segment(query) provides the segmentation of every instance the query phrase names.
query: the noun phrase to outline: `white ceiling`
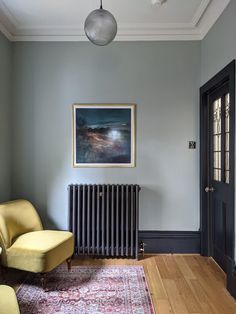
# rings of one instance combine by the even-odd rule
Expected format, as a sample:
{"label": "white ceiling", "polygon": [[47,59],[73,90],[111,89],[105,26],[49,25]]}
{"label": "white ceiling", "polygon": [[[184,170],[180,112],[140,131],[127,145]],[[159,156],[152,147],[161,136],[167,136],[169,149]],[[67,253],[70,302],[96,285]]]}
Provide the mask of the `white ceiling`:
{"label": "white ceiling", "polygon": [[[116,18],[118,25],[118,33],[116,39],[121,41],[138,40],[201,40],[206,34],[218,18],[230,1],[231,0],[165,0],[161,5],[152,0],[103,0],[103,7],[111,12]],[[99,7],[99,0],[0,0],[0,29],[11,41],[40,41],[44,40],[49,41],[86,41],[87,39],[84,33],[83,26],[85,20],[88,14],[93,10]]]}

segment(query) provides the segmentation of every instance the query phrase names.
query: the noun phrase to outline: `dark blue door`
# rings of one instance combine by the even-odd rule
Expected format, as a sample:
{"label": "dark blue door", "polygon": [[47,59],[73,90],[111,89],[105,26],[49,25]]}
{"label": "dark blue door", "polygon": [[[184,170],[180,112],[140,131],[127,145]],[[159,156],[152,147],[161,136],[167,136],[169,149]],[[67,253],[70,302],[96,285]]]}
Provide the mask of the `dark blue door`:
{"label": "dark blue door", "polygon": [[234,151],[234,135],[232,131],[234,123],[233,119],[229,83],[225,82],[209,94],[208,111],[209,116],[208,129],[208,168],[207,179],[208,185],[204,188],[207,194],[210,219],[210,251],[212,256],[225,272],[227,271],[227,257],[233,257],[234,237],[234,189]]}

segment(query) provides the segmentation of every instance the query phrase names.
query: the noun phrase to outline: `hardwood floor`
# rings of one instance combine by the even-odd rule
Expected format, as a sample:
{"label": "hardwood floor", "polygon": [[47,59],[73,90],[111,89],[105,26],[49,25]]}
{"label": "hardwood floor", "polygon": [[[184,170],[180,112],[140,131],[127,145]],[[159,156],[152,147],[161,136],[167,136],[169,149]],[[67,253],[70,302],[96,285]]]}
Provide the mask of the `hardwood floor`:
{"label": "hardwood floor", "polygon": [[120,259],[78,259],[74,260],[73,265],[143,265],[145,272],[147,281],[155,309],[156,314],[165,314],[169,313],[178,314],[182,314],[193,313],[198,314],[202,313],[207,314],[215,313],[220,314],[236,314],[236,302],[227,291],[225,287],[226,278],[224,273],[215,263],[212,259],[203,257],[198,255],[145,255],[144,259],[139,261]]}
{"label": "hardwood floor", "polygon": [[[182,314],[193,313],[198,314],[202,313],[207,314],[215,313],[220,314],[236,314],[236,302],[227,291],[225,287],[226,278],[224,273],[215,263],[212,259],[207,258],[197,255],[146,255],[140,261],[123,259],[77,259],[73,260],[73,265],[96,265],[100,266],[104,265],[142,265],[146,274],[146,278],[154,305],[156,314],[165,314],[169,313],[178,314]],[[14,286],[16,290],[25,273],[21,273],[21,278]],[[17,277],[10,269],[10,276]]]}

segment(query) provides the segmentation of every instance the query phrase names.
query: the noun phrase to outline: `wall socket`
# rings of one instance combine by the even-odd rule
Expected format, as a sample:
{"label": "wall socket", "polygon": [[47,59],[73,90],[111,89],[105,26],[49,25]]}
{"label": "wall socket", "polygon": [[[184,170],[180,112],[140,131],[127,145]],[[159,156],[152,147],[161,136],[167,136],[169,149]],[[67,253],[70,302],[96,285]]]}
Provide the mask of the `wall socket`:
{"label": "wall socket", "polygon": [[188,146],[189,149],[196,149],[196,141],[189,141]]}

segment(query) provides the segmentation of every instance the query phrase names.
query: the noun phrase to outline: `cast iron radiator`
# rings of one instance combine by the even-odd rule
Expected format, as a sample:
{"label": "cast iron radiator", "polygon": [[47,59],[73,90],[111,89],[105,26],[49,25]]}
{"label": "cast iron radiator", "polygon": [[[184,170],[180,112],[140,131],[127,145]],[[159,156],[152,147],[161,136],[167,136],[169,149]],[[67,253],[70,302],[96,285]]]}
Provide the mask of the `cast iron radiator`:
{"label": "cast iron radiator", "polygon": [[127,257],[138,258],[139,244],[138,246],[139,198],[140,187],[137,185],[84,185],[72,184],[68,186],[69,228],[69,230],[74,233],[75,239],[74,255],[88,255],[104,257]]}

